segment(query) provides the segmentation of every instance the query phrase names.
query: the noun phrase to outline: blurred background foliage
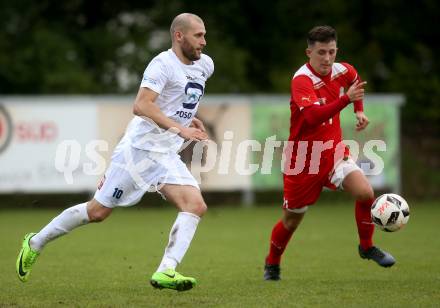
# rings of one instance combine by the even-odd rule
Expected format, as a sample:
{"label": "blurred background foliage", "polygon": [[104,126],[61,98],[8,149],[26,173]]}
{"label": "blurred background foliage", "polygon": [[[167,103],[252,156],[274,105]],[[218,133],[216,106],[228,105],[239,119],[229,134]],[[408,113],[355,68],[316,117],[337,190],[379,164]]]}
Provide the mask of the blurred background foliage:
{"label": "blurred background foliage", "polygon": [[176,0],[158,1],[93,1],[79,0],[49,1],[14,0],[0,2],[0,94],[86,94],[135,93],[145,66],[156,54],[170,46],[169,25],[174,16],[182,12],[194,12],[203,18],[208,32],[206,52],[215,59],[216,71],[208,86],[209,93],[276,93],[289,94],[289,86],[292,73],[305,62],[305,35],[314,25],[329,24],[338,30],[339,60],[354,64],[364,80],[368,81],[368,92],[403,93],[406,97],[406,103],[402,110],[403,183],[405,192],[417,197],[424,197],[428,190],[428,195],[439,196],[439,154],[440,112],[439,103],[440,91],[438,30],[437,22],[440,6],[436,0],[426,0],[409,2],[393,0],[383,1],[374,0],[356,1],[330,0],[261,1],[205,0],[180,1]]}

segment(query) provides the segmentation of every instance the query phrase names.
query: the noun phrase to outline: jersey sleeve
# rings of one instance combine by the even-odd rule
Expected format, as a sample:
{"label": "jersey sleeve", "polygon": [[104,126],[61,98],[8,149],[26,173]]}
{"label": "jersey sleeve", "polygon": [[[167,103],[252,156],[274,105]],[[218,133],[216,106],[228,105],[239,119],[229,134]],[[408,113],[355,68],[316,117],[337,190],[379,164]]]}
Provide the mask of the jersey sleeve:
{"label": "jersey sleeve", "polygon": [[204,68],[205,68],[207,72],[207,78],[209,78],[213,75],[214,71],[214,63],[212,59],[212,58],[207,55],[203,55],[204,59],[205,59],[204,64]]}
{"label": "jersey sleeve", "polygon": [[161,93],[167,82],[169,78],[168,75],[168,70],[165,64],[161,59],[156,57],[150,62],[144,72],[140,87],[145,87],[150,89],[159,94]]}
{"label": "jersey sleeve", "polygon": [[[343,65],[348,69],[347,78],[346,76],[347,87],[350,87],[356,80],[360,82],[362,81],[355,68],[351,65],[347,63],[340,63]],[[358,100],[358,101],[353,102],[354,108],[354,112],[361,111],[363,111],[363,102],[362,100]]]}
{"label": "jersey sleeve", "polygon": [[346,77],[347,75],[346,80],[347,84],[350,85],[356,81],[356,80],[360,80],[357,72],[353,66],[348,63],[341,63],[342,65],[346,67],[348,71]]}
{"label": "jersey sleeve", "polygon": [[348,97],[346,94],[327,104],[321,105],[314,105],[306,107],[302,112],[303,115],[306,122],[307,123],[312,126],[320,124],[328,120],[347,106],[350,102]]}
{"label": "jersey sleeve", "polygon": [[310,106],[314,104],[319,104],[319,100],[316,95],[314,90],[312,80],[308,77],[303,75],[299,75],[301,76],[294,77],[291,82],[291,102],[297,105],[301,111],[305,107]]}

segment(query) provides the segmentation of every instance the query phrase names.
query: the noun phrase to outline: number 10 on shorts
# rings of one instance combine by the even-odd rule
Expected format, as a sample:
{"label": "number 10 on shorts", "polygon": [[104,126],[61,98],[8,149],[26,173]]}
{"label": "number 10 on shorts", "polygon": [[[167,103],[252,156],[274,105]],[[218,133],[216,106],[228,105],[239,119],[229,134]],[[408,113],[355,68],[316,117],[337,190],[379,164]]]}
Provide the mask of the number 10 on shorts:
{"label": "number 10 on shorts", "polygon": [[120,199],[123,193],[123,190],[119,189],[120,188],[115,188],[114,190],[113,197],[117,199]]}

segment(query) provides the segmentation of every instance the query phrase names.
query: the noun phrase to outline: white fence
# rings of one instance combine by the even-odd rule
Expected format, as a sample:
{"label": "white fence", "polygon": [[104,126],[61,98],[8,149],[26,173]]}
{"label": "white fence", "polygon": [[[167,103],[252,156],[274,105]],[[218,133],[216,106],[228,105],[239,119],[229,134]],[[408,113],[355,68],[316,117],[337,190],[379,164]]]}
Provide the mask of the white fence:
{"label": "white fence", "polygon": [[[22,192],[26,193],[45,192],[63,192],[94,191],[105,168],[97,168],[101,160],[108,162],[113,149],[123,134],[127,124],[132,117],[132,96],[0,96],[0,193]],[[271,173],[261,172],[265,140],[269,137],[275,135],[277,140],[287,140],[289,129],[289,98],[285,96],[248,96],[208,95],[202,100],[197,116],[204,121],[211,139],[216,143],[216,154],[205,156],[203,162],[192,165],[192,172],[201,177],[202,189],[220,191],[241,190],[247,192],[255,190],[274,189],[282,189],[281,164],[281,148],[274,151]],[[399,107],[403,102],[403,97],[399,95],[368,95],[365,101],[365,109],[371,120],[371,126],[364,135],[356,135],[352,133],[354,125],[352,110],[344,110],[341,116],[344,134],[356,140],[379,139],[386,141],[387,149],[386,153],[379,153],[386,165],[382,173],[370,178],[375,188],[390,188],[397,192],[400,190],[399,122]],[[62,162],[56,163],[57,150],[66,157],[65,165],[71,169],[71,179],[67,181]],[[77,145],[63,154],[59,146],[68,139]],[[254,140],[262,147],[243,146],[244,140]],[[191,152],[184,151],[181,156],[190,165]],[[241,172],[249,166],[255,166],[258,170],[249,174]],[[203,168],[208,164],[212,167],[207,170]],[[69,161],[75,154],[77,158]]]}

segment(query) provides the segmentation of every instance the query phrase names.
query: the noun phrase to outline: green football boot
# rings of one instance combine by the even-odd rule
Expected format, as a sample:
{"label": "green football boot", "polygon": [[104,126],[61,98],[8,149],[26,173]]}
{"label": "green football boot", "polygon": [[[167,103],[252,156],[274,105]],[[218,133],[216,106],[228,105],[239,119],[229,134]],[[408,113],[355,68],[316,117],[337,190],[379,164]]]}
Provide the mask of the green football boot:
{"label": "green football boot", "polygon": [[192,289],[196,284],[196,279],[191,277],[186,277],[180,274],[172,269],[168,269],[162,272],[157,272],[152,275],[150,282],[153,287],[159,289],[168,288],[166,289],[171,289],[179,291],[184,291]]}
{"label": "green football boot", "polygon": [[20,252],[17,259],[16,264],[16,270],[18,277],[22,282],[26,282],[29,278],[30,273],[33,265],[36,261],[37,257],[39,256],[39,252],[34,251],[30,246],[30,239],[37,233],[30,233],[25,235]]}

